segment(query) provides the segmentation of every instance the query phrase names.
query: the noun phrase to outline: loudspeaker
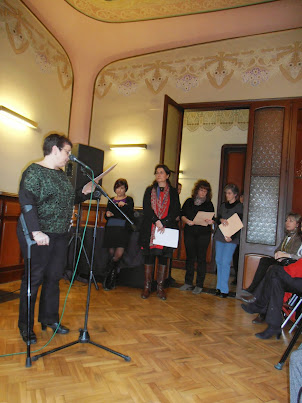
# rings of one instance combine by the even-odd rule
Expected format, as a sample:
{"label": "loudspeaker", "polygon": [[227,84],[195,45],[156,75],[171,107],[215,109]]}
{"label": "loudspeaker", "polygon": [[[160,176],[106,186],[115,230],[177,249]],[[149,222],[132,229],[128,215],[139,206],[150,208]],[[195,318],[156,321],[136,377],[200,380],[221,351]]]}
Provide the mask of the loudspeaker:
{"label": "loudspeaker", "polygon": [[[94,177],[98,176],[99,174],[103,172],[104,151],[100,149],[86,145],[80,144],[74,144],[71,151],[74,156],[79,160],[83,162],[92,169],[94,173]],[[87,176],[83,174],[81,165],[75,162],[69,161],[66,166],[66,174],[73,186],[76,191],[82,188],[90,180]],[[101,186],[102,181],[98,182]]]}

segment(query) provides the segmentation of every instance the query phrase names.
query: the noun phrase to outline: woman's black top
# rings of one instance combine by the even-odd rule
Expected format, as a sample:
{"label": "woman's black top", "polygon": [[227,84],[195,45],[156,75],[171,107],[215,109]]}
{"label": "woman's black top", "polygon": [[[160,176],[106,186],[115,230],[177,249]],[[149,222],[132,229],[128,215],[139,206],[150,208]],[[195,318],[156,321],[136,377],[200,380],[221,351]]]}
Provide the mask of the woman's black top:
{"label": "woman's black top", "polygon": [[[219,225],[221,224],[220,219],[226,219],[230,218],[233,214],[237,213],[240,219],[242,220],[243,216],[243,204],[238,200],[237,199],[234,203],[230,203],[228,202],[222,203],[218,211],[218,215],[216,219],[217,224]],[[214,239],[221,242],[226,243],[225,237],[224,236],[220,230],[218,226],[217,228],[214,237]],[[240,229],[238,232],[231,236],[232,240],[230,243],[239,244],[240,240]]]}
{"label": "woman's black top", "polygon": [[[119,208],[133,223],[134,215],[134,202],[132,197],[126,195],[125,200],[126,198],[124,207],[119,207]],[[112,217],[108,217],[105,213],[105,217],[108,223],[112,218],[117,219],[121,219],[126,221],[126,219],[111,202],[108,201],[106,212],[109,211],[113,213],[115,215]],[[110,199],[114,200],[114,197]],[[120,201],[124,201],[124,199],[122,200],[118,200]],[[114,204],[118,204],[118,202]]]}
{"label": "woman's black top", "polygon": [[[140,231],[139,242],[140,246],[144,248],[149,248],[150,243],[151,229],[153,223],[154,225],[156,221],[159,220],[151,206],[151,193],[153,186],[150,186],[146,188],[143,200],[143,219]],[[174,187],[170,186],[169,192],[170,196],[170,202],[168,211],[168,215],[164,218],[160,220],[164,227],[168,228],[177,229],[178,227],[176,219],[180,214],[180,207],[179,196],[177,191]],[[155,187],[157,188],[157,184]]]}
{"label": "woman's black top", "polygon": [[[189,220],[193,221],[195,217],[199,211],[208,212],[214,212],[214,207],[212,202],[210,201],[206,201],[200,205],[195,205],[194,203],[194,199],[192,198],[188,198],[184,203],[181,212],[181,216],[185,216]],[[204,233],[204,234],[212,232],[211,231],[211,225],[204,226],[198,225],[190,226],[186,224],[185,223],[184,232],[185,234],[190,232],[195,233],[198,235]]]}
{"label": "woman's black top", "polygon": [[19,201],[27,226],[29,232],[38,231],[49,233],[64,233],[68,231],[71,221],[74,202],[74,190],[64,171],[47,168],[33,162],[23,173],[19,190]]}

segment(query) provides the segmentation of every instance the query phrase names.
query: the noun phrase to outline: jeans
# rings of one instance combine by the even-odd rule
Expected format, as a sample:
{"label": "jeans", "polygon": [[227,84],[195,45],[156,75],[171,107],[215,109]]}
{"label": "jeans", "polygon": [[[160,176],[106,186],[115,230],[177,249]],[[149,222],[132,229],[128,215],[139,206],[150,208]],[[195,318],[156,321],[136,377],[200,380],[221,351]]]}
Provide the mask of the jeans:
{"label": "jeans", "polygon": [[233,255],[236,248],[238,244],[228,243],[224,243],[217,240],[215,244],[216,248],[216,254],[215,258],[217,267],[217,282],[216,289],[220,290],[222,294],[223,293],[227,294],[229,291],[228,282],[230,273],[230,269]]}

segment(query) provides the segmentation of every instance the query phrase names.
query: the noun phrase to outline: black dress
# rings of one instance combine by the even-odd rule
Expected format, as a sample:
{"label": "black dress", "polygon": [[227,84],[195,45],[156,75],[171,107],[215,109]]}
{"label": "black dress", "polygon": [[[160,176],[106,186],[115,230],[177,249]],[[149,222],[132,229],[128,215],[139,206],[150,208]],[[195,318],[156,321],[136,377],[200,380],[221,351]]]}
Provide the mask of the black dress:
{"label": "black dress", "polygon": [[[107,248],[126,248],[128,244],[131,232],[131,228],[129,224],[123,215],[113,206],[111,202],[108,202],[106,212],[109,211],[115,215],[112,217],[108,217],[105,214],[107,221],[105,229],[105,235],[104,246]],[[116,204],[122,201],[126,203],[123,207],[120,207],[120,209],[133,222],[134,214],[134,203],[131,197],[127,196],[122,200],[114,200],[114,198],[110,199]]]}

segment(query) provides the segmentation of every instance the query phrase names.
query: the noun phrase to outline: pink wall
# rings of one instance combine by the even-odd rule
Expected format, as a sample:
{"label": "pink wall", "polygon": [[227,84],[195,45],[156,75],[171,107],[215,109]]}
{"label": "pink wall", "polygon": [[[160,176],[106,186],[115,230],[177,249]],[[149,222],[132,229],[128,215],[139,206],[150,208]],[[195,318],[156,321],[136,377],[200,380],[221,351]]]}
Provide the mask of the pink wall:
{"label": "pink wall", "polygon": [[59,41],[69,56],[72,64],[74,75],[74,85],[70,123],[70,137],[73,142],[88,143],[89,135],[92,103],[95,78],[101,69],[111,62],[136,55],[230,38],[295,28],[302,26],[302,2],[298,0],[287,0],[211,13],[158,20],[130,23],[104,23],[90,18],[80,13],[70,6],[64,0],[22,0]]}

